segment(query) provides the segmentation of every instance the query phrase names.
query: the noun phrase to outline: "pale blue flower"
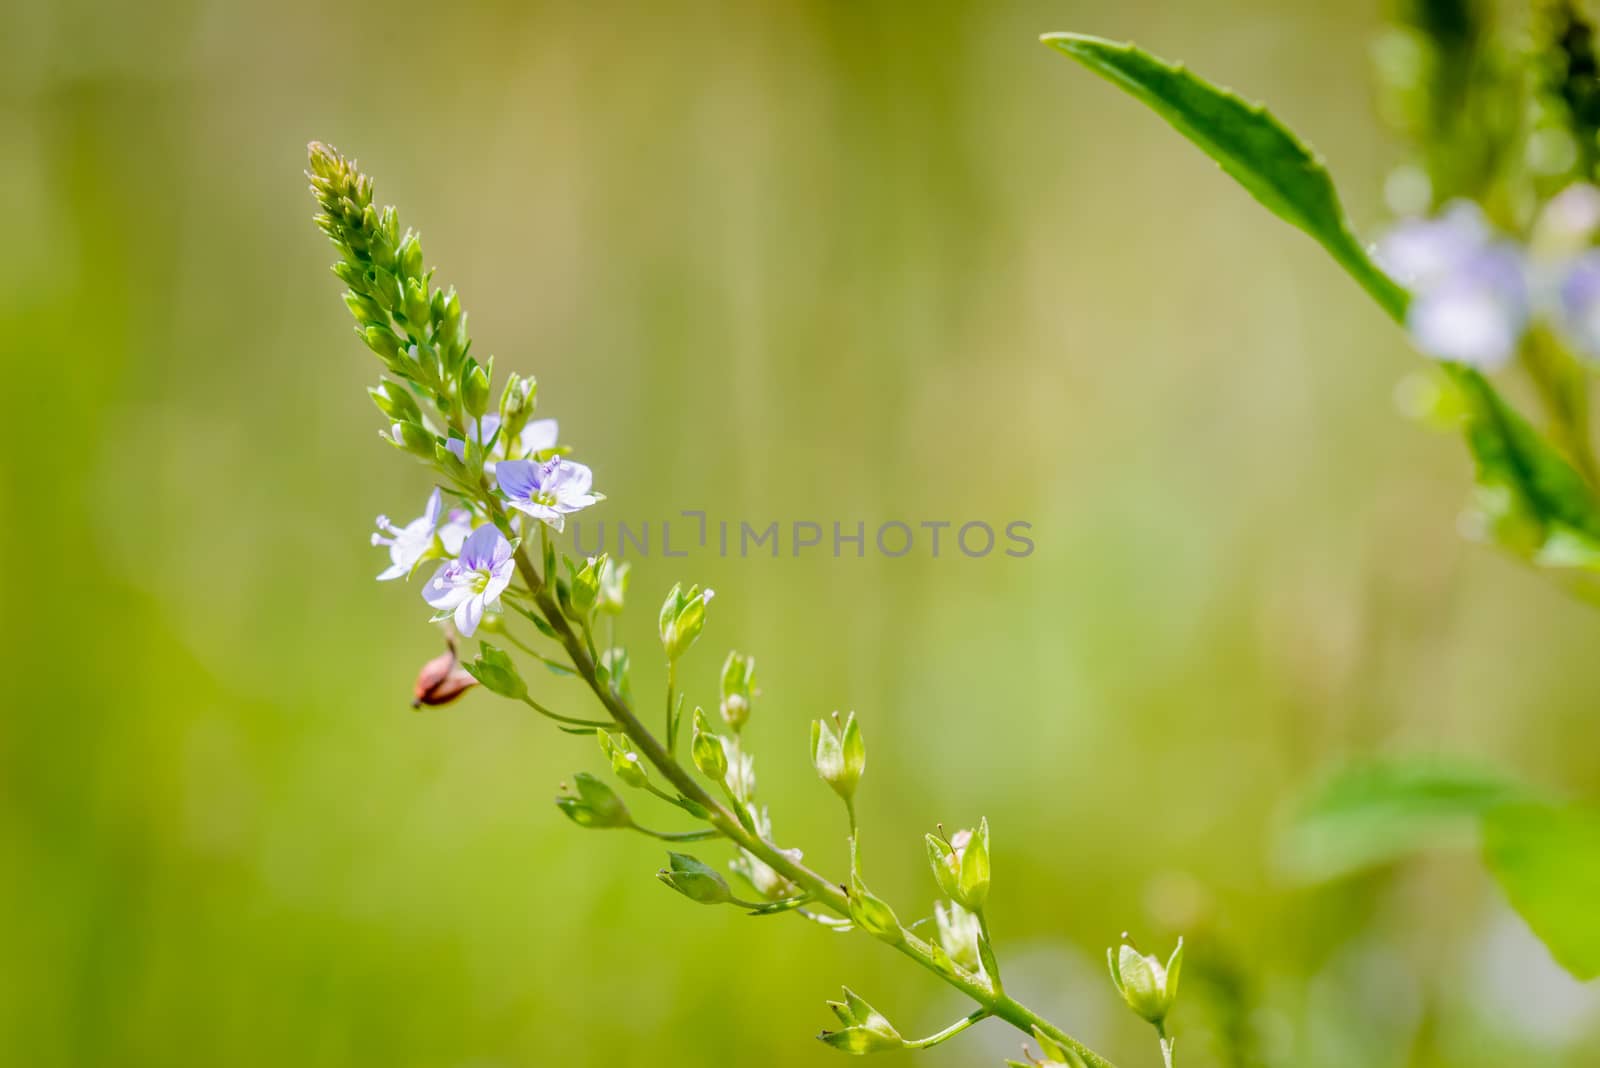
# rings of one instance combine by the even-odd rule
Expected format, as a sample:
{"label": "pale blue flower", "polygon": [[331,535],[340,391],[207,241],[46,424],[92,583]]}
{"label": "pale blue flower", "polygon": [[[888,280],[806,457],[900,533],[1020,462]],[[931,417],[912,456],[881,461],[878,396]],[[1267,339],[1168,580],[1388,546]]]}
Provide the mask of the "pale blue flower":
{"label": "pale blue flower", "polygon": [[1491,370],[1504,364],[1514,356],[1531,316],[1529,273],[1522,251],[1513,243],[1496,238],[1476,204],[1457,200],[1437,218],[1406,220],[1395,227],[1378,242],[1374,259],[1396,281],[1412,292],[1406,325],[1416,346],[1427,356]]}
{"label": "pale blue flower", "polygon": [[396,527],[387,516],[378,516],[376,520],[377,531],[371,536],[373,546],[389,546],[391,566],[377,576],[381,582],[408,576],[420,562],[431,557],[450,556],[458,553],[470,530],[470,517],[466,511],[453,510],[445,516],[440,489],[435,488],[429,498],[423,515],[402,527]]}
{"label": "pale blue flower", "polygon": [[1574,345],[1592,358],[1600,358],[1600,251],[1592,251],[1573,261],[1562,281],[1558,297],[1564,333]]}
{"label": "pale blue flower", "polygon": [[[518,438],[516,450],[512,451],[508,440],[496,436],[502,422],[497,414],[487,414],[469,425],[469,433],[473,442],[481,446],[486,441],[493,441],[493,446],[484,466],[486,471],[492,474],[497,461],[526,456],[531,457],[555,448],[558,443],[559,426],[555,419],[534,420],[527,424]],[[451,436],[445,446],[464,463],[466,459],[465,441]]]}
{"label": "pale blue flower", "polygon": [[439,612],[438,618],[452,617],[461,636],[471,637],[486,611],[499,611],[499,597],[509,585],[515,570],[512,546],[494,525],[486,524],[474,529],[462,545],[458,557],[442,565],[428,582],[423,591],[424,599]]}
{"label": "pale blue flower", "polygon": [[512,508],[546,523],[558,531],[563,529],[565,516],[576,512],[601,500],[604,496],[592,492],[592,473],[587,466],[559,457],[541,463],[529,460],[504,461],[498,464],[495,473],[499,486]]}

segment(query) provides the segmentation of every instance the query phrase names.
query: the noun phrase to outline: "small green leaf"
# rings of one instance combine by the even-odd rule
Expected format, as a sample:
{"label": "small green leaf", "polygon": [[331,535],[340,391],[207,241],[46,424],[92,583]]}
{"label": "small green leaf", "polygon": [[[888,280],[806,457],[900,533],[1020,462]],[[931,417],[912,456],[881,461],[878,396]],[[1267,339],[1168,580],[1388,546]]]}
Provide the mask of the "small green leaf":
{"label": "small green leaf", "polygon": [[1475,460],[1478,486],[1488,494],[1479,498],[1503,543],[1524,555],[1543,554],[1546,545],[1556,537],[1548,562],[1559,567],[1571,554],[1562,554],[1563,538],[1600,539],[1600,509],[1587,482],[1558,451],[1500,396],[1490,383],[1474,370],[1447,365],[1447,369],[1469,411],[1465,437]]}
{"label": "small green leaf", "polygon": [[1600,977],[1600,810],[1576,806],[1521,804],[1500,807],[1485,816],[1483,850],[1486,863],[1512,904],[1561,965],[1581,981]]}
{"label": "small green leaf", "polygon": [[1430,847],[1470,844],[1478,818],[1499,804],[1526,798],[1528,791],[1491,771],[1469,765],[1431,759],[1369,762],[1345,769],[1320,786],[1299,806],[1279,841],[1279,865],[1289,876],[1306,881],[1319,881],[1338,877]]}
{"label": "small green leaf", "polygon": [[1373,263],[1359,240],[1354,236],[1332,180],[1321,159],[1260,104],[1250,103],[1231,92],[1128,44],[1077,34],[1049,34],[1041,39],[1142,102],[1208,155],[1267,209],[1316,240],[1394,318],[1403,319],[1409,295]]}

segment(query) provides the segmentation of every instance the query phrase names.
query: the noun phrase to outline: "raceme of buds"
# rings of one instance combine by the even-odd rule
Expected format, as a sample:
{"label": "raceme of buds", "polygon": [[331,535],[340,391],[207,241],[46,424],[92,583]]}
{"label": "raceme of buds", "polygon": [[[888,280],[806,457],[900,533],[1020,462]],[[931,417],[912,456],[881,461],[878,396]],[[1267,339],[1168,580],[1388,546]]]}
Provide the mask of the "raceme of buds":
{"label": "raceme of buds", "polygon": [[693,735],[691,745],[691,754],[695,765],[703,775],[715,782],[722,783],[727,775],[729,765],[722,739],[708,730],[703,710],[697,706],[693,715]]}
{"label": "raceme of buds", "polygon": [[669,659],[676,661],[691,647],[703,629],[706,609],[715,592],[709,589],[702,590],[697,584],[684,591],[682,584],[675,584],[662,606],[659,621],[660,639]]}
{"label": "raceme of buds", "polygon": [[853,923],[863,931],[891,944],[897,944],[904,941],[904,932],[891,906],[869,892],[858,874],[853,874],[851,887],[847,897],[849,912]]}
{"label": "raceme of buds", "polygon": [[614,735],[600,728],[596,733],[602,750],[619,780],[630,786],[637,788],[645,787],[647,780],[647,774],[638,754],[629,747],[627,737],[623,735]]}
{"label": "raceme of buds", "polygon": [[754,679],[755,661],[753,657],[731,650],[721,672],[721,697],[720,712],[725,722],[736,732],[742,729],[750,715],[754,693]]}
{"label": "raceme of buds", "polygon": [[867,1054],[892,1051],[903,1048],[903,1038],[884,1016],[848,988],[844,988],[845,1001],[827,1003],[842,1025],[840,1030],[820,1032],[819,1039],[836,1049],[849,1054]]}
{"label": "raceme of buds", "polygon": [[1107,956],[1114,985],[1132,1010],[1155,1026],[1161,1026],[1175,1003],[1182,961],[1183,942],[1181,936],[1173,953],[1165,965],[1155,956],[1142,954],[1129,942],[1107,950]]}
{"label": "raceme of buds", "polygon": [[587,772],[575,775],[576,795],[566,794],[557,797],[556,804],[572,821],[582,827],[593,829],[616,829],[632,827],[632,819],[624,802],[607,784]]}
{"label": "raceme of buds", "polygon": [[451,703],[477,683],[474,677],[460,666],[454,642],[447,642],[447,651],[428,661],[420,671],[414,687],[413,709],[423,706],[437,707]]}
{"label": "raceme of buds", "polygon": [[969,971],[978,971],[981,966],[979,945],[981,937],[981,926],[976,916],[955,902],[935,904],[935,916],[939,943],[953,962]]}
{"label": "raceme of buds", "polygon": [[657,879],[692,900],[702,904],[722,904],[731,900],[731,892],[726,882],[719,873],[695,858],[684,854],[669,853],[669,867],[658,871]]}
{"label": "raceme of buds", "polygon": [[836,711],[830,721],[816,720],[812,722],[811,735],[812,760],[818,774],[846,802],[851,801],[864,769],[865,758],[864,743],[853,711],[841,725]]}
{"label": "raceme of buds", "polygon": [[946,840],[942,835],[928,834],[926,838],[931,867],[943,893],[969,911],[977,914],[986,902],[990,883],[989,832],[987,822],[984,818],[976,831],[962,830]]}

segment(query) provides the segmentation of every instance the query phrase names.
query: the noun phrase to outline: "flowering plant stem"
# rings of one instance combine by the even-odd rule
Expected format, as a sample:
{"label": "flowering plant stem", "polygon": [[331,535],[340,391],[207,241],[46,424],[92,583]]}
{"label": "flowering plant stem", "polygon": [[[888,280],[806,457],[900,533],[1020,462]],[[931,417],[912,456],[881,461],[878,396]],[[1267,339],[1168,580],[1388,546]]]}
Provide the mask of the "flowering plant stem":
{"label": "flowering plant stem", "polygon": [[[751,831],[700,783],[644,725],[629,703],[602,680],[587,642],[573,628],[523,546],[519,544],[514,555],[517,572],[533,595],[536,606],[569,656],[574,669],[646,760],[687,799],[704,809],[713,830],[756,857],[803,890],[813,900],[845,918],[850,915],[845,890]],[[909,1044],[917,1046],[932,1046],[993,1015],[1026,1033],[1040,1032],[1077,1053],[1092,1068],[1115,1068],[1110,1062],[1000,989],[996,975],[994,988],[961,974],[952,974],[938,965],[928,943],[903,926],[894,945],[899,951],[976,1002],[979,1008],[961,1022],[938,1034]],[[506,519],[499,503],[484,487],[483,504],[502,522]]]}

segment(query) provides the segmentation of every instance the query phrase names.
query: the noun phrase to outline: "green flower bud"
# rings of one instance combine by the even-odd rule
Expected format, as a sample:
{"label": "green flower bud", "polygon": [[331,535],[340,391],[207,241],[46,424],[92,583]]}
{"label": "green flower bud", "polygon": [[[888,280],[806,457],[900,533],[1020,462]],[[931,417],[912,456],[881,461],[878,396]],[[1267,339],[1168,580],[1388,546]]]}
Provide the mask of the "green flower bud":
{"label": "green flower bud", "polygon": [[728,772],[728,758],[721,738],[708,730],[702,708],[696,707],[693,717],[693,735],[691,745],[691,754],[695,765],[703,775],[717,783],[723,782]]}
{"label": "green flower bud", "polygon": [[600,593],[597,606],[600,611],[609,615],[617,615],[623,611],[631,563],[607,560],[600,572]]}
{"label": "green flower bud", "polygon": [[[409,279],[421,279],[423,272],[423,253],[421,248],[419,235],[413,231],[408,231],[398,247],[398,272]],[[417,322],[427,322],[425,316]]]}
{"label": "green flower bud", "polygon": [[528,695],[527,687],[508,654],[486,642],[482,642],[480,658],[463,666],[486,689],[498,695],[520,701]]}
{"label": "green flower bud", "polygon": [[613,735],[602,729],[597,731],[598,740],[614,772],[621,781],[632,787],[641,788],[647,784],[647,773],[637,753],[632,751],[625,735]]}
{"label": "green flower bud", "polygon": [[659,619],[659,631],[662,644],[670,660],[677,660],[694,644],[704,626],[706,606],[714,595],[714,591],[692,585],[686,592],[680,583],[674,586],[663,604]]}
{"label": "green flower bud", "polygon": [[387,325],[375,324],[358,330],[369,348],[389,365],[395,366],[403,363],[402,347],[399,339]]}
{"label": "green flower bud", "polygon": [[627,651],[622,648],[611,648],[602,653],[596,670],[600,681],[619,697],[626,701],[631,701],[630,663]]}
{"label": "green flower bud", "polygon": [[841,726],[837,711],[830,722],[821,720],[812,722],[811,742],[813,763],[819,776],[846,802],[851,801],[864,769],[865,755],[863,741],[853,711]]}
{"label": "green flower bud", "polygon": [[853,923],[860,929],[883,941],[893,944],[904,942],[904,932],[891,906],[868,891],[858,874],[852,873],[852,887],[847,896],[849,912]]}
{"label": "green flower bud", "polygon": [[602,553],[598,557],[592,556],[588,558],[583,568],[574,570],[571,578],[569,594],[570,605],[578,621],[586,621],[593,612],[600,596],[601,574],[609,562],[607,554]]}
{"label": "green flower bud", "polygon": [[755,658],[731,650],[721,672],[721,698],[720,711],[723,719],[736,732],[742,729],[750,714],[754,692]]}
{"label": "green flower bud", "polygon": [[602,781],[587,773],[579,773],[575,778],[577,795],[565,794],[557,797],[556,804],[572,821],[582,827],[593,829],[618,829],[632,827],[632,821],[626,805],[616,793]]}
{"label": "green flower bud", "polygon": [[1182,959],[1183,943],[1181,936],[1173,953],[1164,966],[1156,956],[1141,954],[1125,937],[1121,946],[1108,949],[1108,961],[1114,985],[1132,1010],[1152,1024],[1161,1027],[1176,1001]]}
{"label": "green flower bud", "polygon": [[370,298],[354,291],[349,291],[344,294],[344,301],[354,317],[363,327],[380,326],[387,327],[389,320],[388,314],[383,308]]}
{"label": "green flower bud", "polygon": [[926,838],[930,863],[942,892],[970,912],[979,913],[986,901],[990,883],[989,834],[986,818],[976,831],[962,830],[947,839],[940,835],[928,834]]}
{"label": "green flower bud", "polygon": [[979,946],[982,935],[981,926],[976,916],[953,901],[947,905],[940,903],[935,903],[935,918],[938,934],[938,943],[954,962],[969,971],[976,972],[981,968],[981,959]]}
{"label": "green flower bud", "polygon": [[381,412],[392,422],[421,424],[423,418],[420,408],[413,394],[404,385],[386,380],[369,389],[369,394]]}
{"label": "green flower bud", "polygon": [[669,853],[669,868],[658,871],[657,879],[692,900],[702,904],[720,904],[728,902],[732,896],[729,886],[719,873],[695,858],[683,854]]}
{"label": "green flower bud", "polygon": [[413,276],[404,281],[404,312],[408,329],[412,336],[420,342],[428,336],[430,322],[430,304],[427,288]]}
{"label": "green flower bud", "polygon": [[469,416],[478,420],[487,412],[490,398],[492,369],[486,369],[474,360],[468,359],[462,368],[460,376],[460,389],[463,404]]}
{"label": "green flower bud", "polygon": [[885,1017],[848,988],[844,988],[845,1001],[827,1003],[842,1026],[838,1031],[823,1031],[818,1036],[820,1040],[845,1053],[860,1055],[898,1050],[905,1046],[901,1036]]}
{"label": "green flower bud", "polygon": [[391,433],[386,436],[393,444],[414,455],[429,460],[435,460],[438,442],[435,436],[416,423],[398,422],[391,427]]}

